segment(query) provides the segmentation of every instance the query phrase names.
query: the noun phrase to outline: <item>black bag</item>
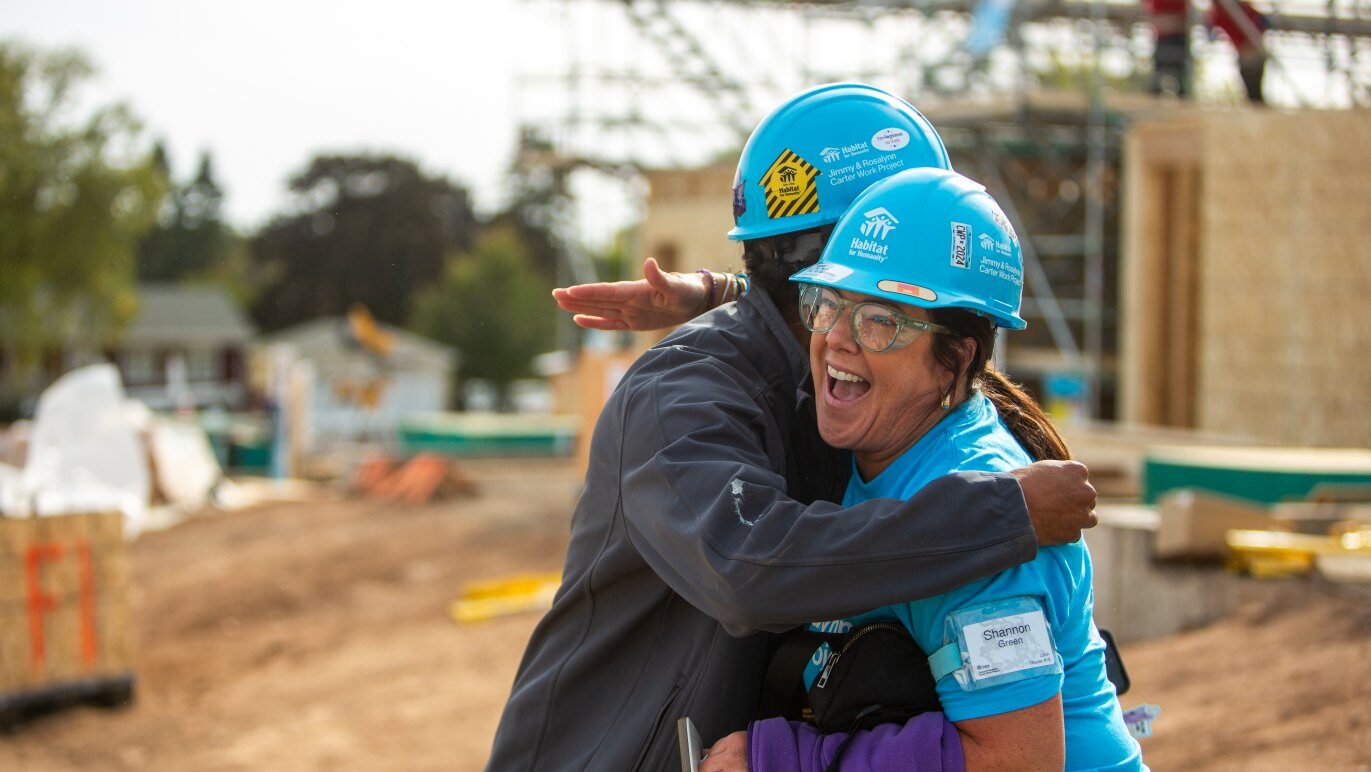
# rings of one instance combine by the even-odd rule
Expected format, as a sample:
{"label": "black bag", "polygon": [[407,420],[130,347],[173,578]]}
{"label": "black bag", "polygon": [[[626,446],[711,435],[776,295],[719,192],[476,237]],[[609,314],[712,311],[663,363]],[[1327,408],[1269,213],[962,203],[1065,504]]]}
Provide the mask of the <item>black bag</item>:
{"label": "black bag", "polygon": [[830,657],[808,693],[808,702],[816,725],[823,733],[852,732],[884,723],[902,723],[919,714],[942,710],[926,656],[902,624],[895,622],[875,622],[853,629]]}

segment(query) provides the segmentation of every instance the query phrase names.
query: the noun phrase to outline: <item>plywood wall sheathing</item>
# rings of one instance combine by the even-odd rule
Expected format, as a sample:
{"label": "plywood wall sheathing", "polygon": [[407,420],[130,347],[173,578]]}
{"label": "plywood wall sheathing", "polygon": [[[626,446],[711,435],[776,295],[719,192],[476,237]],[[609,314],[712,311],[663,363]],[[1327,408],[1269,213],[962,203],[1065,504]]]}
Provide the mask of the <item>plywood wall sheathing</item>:
{"label": "plywood wall sheathing", "polygon": [[1264,112],[1223,116],[1204,124],[1205,197],[1200,224],[1201,271],[1198,283],[1201,303],[1199,425],[1219,431],[1241,431],[1281,444],[1371,446],[1371,269],[1371,114],[1364,110],[1278,114]]}
{"label": "plywood wall sheathing", "polygon": [[1129,423],[1187,428],[1195,426],[1193,398],[1196,374],[1194,330],[1197,312],[1195,290],[1198,208],[1201,195],[1199,125],[1194,118],[1177,116],[1167,123],[1134,127],[1125,140],[1122,293],[1120,416]]}
{"label": "plywood wall sheathing", "polygon": [[727,241],[725,233],[733,227],[731,189],[734,171],[733,165],[717,164],[697,169],[651,171],[646,174],[649,187],[648,213],[643,223],[640,239],[641,259],[650,256],[669,259],[673,270],[691,271],[703,268],[718,271],[741,270],[741,248],[734,242]]}
{"label": "plywood wall sheathing", "polygon": [[1288,445],[1371,446],[1371,260],[1371,113],[1363,111],[1253,111],[1187,116],[1164,124],[1133,127],[1126,143],[1126,193],[1124,237],[1122,418],[1132,422],[1189,427],[1261,441]]}
{"label": "plywood wall sheathing", "polygon": [[[26,519],[0,518],[0,693],[47,686],[78,679],[125,674],[132,669],[132,643],[128,599],[129,567],[120,514],[87,514]],[[29,599],[33,588],[27,562],[34,548],[56,548],[61,555],[39,562],[37,590],[54,601],[54,606],[34,616]],[[41,626],[43,645],[41,667],[35,656],[31,626],[36,618]],[[84,648],[87,640],[95,646],[95,661],[90,663]],[[89,564],[84,563],[88,549]]]}

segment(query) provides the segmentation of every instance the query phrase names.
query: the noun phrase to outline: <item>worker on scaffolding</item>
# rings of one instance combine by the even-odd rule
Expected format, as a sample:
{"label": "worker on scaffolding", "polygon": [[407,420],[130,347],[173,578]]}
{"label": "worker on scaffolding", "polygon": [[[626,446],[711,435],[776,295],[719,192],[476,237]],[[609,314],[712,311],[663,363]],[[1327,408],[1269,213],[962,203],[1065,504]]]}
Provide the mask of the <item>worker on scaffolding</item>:
{"label": "worker on scaffolding", "polygon": [[1237,52],[1239,73],[1249,102],[1256,105],[1264,105],[1263,82],[1268,55],[1263,39],[1265,33],[1270,27],[1269,20],[1246,0],[1214,0],[1207,21],[1211,35],[1221,31],[1233,44]]}
{"label": "worker on scaffolding", "polygon": [[1155,39],[1152,77],[1149,89],[1156,95],[1172,94],[1183,99],[1190,97],[1192,62],[1189,37],[1189,0],[1141,0]]}
{"label": "worker on scaffolding", "polygon": [[[941,592],[1032,559],[1039,544],[1074,542],[1093,521],[1094,494],[1079,463],[1045,461],[1010,473],[949,475],[906,502],[879,498],[845,510],[838,505],[851,463],[819,438],[803,328],[789,275],[816,262],[834,223],[859,192],[904,168],[949,167],[946,149],[928,121],[905,101],[867,85],[835,84],[802,92],[763,120],[744,149],[735,181],[733,238],[741,240],[751,288],[738,276],[703,273],[684,284],[685,315],[735,297],[646,352],[621,379],[596,425],[584,490],[573,517],[563,582],[551,609],[531,636],[496,735],[489,770],[662,770],[678,760],[674,723],[690,715],[707,745],[757,719],[770,639],[759,631],[781,632],[809,622]],[[601,304],[579,305],[564,290],[558,297],[589,326],[616,326]],[[868,246],[874,255],[895,221],[873,211]]]}

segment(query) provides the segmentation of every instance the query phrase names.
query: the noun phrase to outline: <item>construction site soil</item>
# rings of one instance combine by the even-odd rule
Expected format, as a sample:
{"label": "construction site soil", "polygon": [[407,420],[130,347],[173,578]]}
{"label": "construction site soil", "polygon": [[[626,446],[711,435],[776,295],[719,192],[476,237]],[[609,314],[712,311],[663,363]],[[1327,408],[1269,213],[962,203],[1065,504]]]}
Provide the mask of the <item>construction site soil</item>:
{"label": "construction site soil", "polygon": [[[136,701],[120,710],[80,707],[49,713],[0,734],[0,770],[470,770],[482,768],[505,696],[537,613],[526,613],[463,626],[450,622],[445,609],[465,582],[522,572],[559,570],[578,482],[566,461],[472,461],[468,466],[483,495],[410,509],[362,499],[279,504],[198,517],[133,543],[134,603],[139,629]],[[1123,648],[1134,686],[1125,703],[1153,702],[1164,708],[1144,755],[1154,770],[1371,769],[1371,604],[1367,593],[1301,580],[1271,584],[1265,600],[1207,628]]]}

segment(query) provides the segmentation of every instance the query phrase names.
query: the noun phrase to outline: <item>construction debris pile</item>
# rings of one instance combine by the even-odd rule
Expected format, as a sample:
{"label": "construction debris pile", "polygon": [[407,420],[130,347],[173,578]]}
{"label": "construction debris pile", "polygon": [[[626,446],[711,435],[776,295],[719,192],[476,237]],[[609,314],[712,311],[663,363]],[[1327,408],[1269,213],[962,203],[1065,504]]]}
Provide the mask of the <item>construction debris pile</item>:
{"label": "construction debris pile", "polygon": [[203,431],[194,424],[154,415],[143,403],[125,397],[116,368],[110,365],[96,365],[71,371],[43,393],[33,421],[16,423],[0,436],[0,515],[12,517],[44,516],[96,512],[121,512],[126,534],[131,538],[150,526],[162,527],[209,504],[224,475]]}
{"label": "construction debris pile", "polygon": [[352,480],[351,489],[359,495],[416,506],[455,497],[469,497],[477,495],[478,487],[457,462],[434,453],[419,453],[408,460],[401,462],[389,456],[377,454],[366,457],[358,467]]}

